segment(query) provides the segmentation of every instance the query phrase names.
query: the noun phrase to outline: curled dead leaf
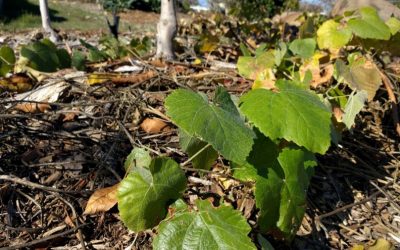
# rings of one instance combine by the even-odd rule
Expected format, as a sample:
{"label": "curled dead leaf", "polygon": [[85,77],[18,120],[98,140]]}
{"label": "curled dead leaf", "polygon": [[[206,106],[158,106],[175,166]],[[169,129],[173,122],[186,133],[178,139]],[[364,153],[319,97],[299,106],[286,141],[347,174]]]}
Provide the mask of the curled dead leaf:
{"label": "curled dead leaf", "polygon": [[334,106],[333,109],[333,114],[337,122],[342,122],[342,120],[344,113],[342,109],[340,107]]}
{"label": "curled dead leaf", "polygon": [[147,118],[141,123],[140,127],[147,133],[150,134],[154,133],[158,133],[162,131],[169,131],[170,129],[170,128],[167,123],[166,124],[163,120],[156,118]]}
{"label": "curled dead leaf", "polygon": [[39,113],[39,112],[43,113],[51,109],[51,107],[49,104],[41,103],[31,103],[30,102],[26,103],[16,104],[15,109],[22,111],[26,113]]}
{"label": "curled dead leaf", "polygon": [[117,204],[117,191],[119,183],[115,185],[110,187],[109,187],[96,190],[90,197],[84,212],[85,215],[95,214],[101,212],[105,212],[109,210],[116,204]]}

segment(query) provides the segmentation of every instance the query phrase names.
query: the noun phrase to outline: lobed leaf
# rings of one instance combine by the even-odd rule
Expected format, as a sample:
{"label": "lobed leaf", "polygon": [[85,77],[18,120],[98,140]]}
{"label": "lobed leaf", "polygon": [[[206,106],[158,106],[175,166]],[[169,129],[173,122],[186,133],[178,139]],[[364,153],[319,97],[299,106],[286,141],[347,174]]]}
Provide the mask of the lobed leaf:
{"label": "lobed leaf", "polygon": [[3,77],[8,73],[11,72],[14,66],[16,60],[14,52],[10,47],[6,46],[2,46],[0,49],[0,76],[4,76]]}
{"label": "lobed leaf", "polygon": [[341,26],[341,24],[333,20],[328,20],[322,24],[319,28],[317,32],[317,42],[320,49],[325,49],[336,50],[340,49],[348,43],[352,37],[352,33],[350,29],[346,27]]}
{"label": "lobed leaf", "polygon": [[126,172],[131,172],[132,170],[133,172],[136,167],[149,168],[150,165],[152,161],[152,159],[149,152],[143,148],[135,147],[137,148],[132,149],[131,153],[128,155],[124,163],[124,167]]}
{"label": "lobed leaf", "polygon": [[153,247],[157,250],[167,250],[180,249],[184,250],[201,249],[206,249],[210,250],[217,249],[256,249],[248,235],[251,229],[246,220],[239,212],[228,206],[223,206],[215,209],[208,201],[203,201],[199,200],[196,203],[199,211],[192,211],[188,210],[174,214],[171,218],[160,223],[158,235],[154,239]]}
{"label": "lobed leaf", "polygon": [[302,146],[311,151],[323,154],[327,151],[330,145],[330,133],[331,113],[329,109],[322,103],[317,95],[307,90],[301,88],[290,82],[281,80],[277,82],[279,93],[268,90],[262,89],[253,90],[242,96],[240,109],[251,122],[264,134],[274,140],[280,138],[297,143],[297,145]]}
{"label": "lobed leaf", "polygon": [[343,82],[349,85],[351,89],[360,91],[365,90],[368,95],[368,100],[371,101],[375,96],[377,91],[382,83],[382,79],[379,70],[375,64],[375,63],[363,57],[359,57],[350,55],[350,64],[347,66],[342,60],[338,59],[335,64],[336,72],[336,77],[339,82]]}
{"label": "lobed leaf", "polygon": [[240,117],[224,109],[213,104],[209,104],[207,100],[200,95],[188,90],[179,89],[175,91],[166,99],[165,104],[167,111],[167,115],[170,116],[173,122],[191,136],[197,137],[202,140],[210,144],[227,159],[236,162],[244,162],[251,149],[254,133],[248,128]]}
{"label": "lobed leaf", "polygon": [[344,114],[342,118],[342,122],[345,124],[348,129],[351,129],[355,122],[355,118],[357,114],[361,111],[365,104],[368,99],[368,94],[367,92],[363,90],[354,95],[352,94],[349,98],[346,105],[344,110]]}
{"label": "lobed leaf", "polygon": [[289,48],[295,55],[299,55],[300,57],[305,59],[313,56],[316,46],[316,42],[314,38],[306,38],[304,39],[297,39],[292,42],[289,47]]}
{"label": "lobed leaf", "polygon": [[398,18],[392,17],[386,21],[386,25],[388,26],[390,30],[392,35],[394,35],[400,31],[400,20],[396,19]]}
{"label": "lobed leaf", "polygon": [[180,168],[178,164],[173,160],[169,158],[157,158],[153,160],[148,168],[140,167],[135,167],[131,173],[125,178],[121,182],[118,188],[118,206],[122,220],[128,228],[136,232],[151,228],[157,225],[166,215],[168,205],[180,198],[186,186],[186,180],[184,172]]}
{"label": "lobed leaf", "polygon": [[204,150],[191,160],[193,167],[197,169],[202,169],[209,170],[214,162],[218,157],[218,153],[210,146],[204,149],[208,144],[207,143],[189,135],[184,131],[180,129],[179,135],[179,139],[180,147],[191,157],[198,153],[200,150]]}
{"label": "lobed leaf", "polygon": [[348,25],[354,34],[359,37],[365,39],[389,40],[391,35],[391,32],[388,26],[384,22],[378,15],[376,9],[369,7],[364,7],[359,10],[361,15],[361,18],[353,18],[348,21]]}
{"label": "lobed leaf", "polygon": [[259,135],[255,142],[253,149],[248,159],[247,163],[239,167],[235,168],[234,176],[245,181],[255,181],[255,192],[256,206],[260,209],[258,219],[259,228],[264,232],[277,228],[289,239],[293,237],[301,223],[304,214],[305,208],[306,193],[311,176],[313,172],[311,167],[316,165],[315,159],[312,153],[301,149],[291,148],[286,148],[279,152],[277,146],[270,140],[264,136]]}

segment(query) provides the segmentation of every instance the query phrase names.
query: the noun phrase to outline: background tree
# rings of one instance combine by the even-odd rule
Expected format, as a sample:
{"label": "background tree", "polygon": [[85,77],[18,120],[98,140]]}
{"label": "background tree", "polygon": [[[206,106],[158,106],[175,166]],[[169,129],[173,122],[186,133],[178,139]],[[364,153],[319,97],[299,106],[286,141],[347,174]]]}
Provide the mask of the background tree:
{"label": "background tree", "polygon": [[271,17],[280,12],[287,10],[294,10],[298,9],[299,5],[299,0],[225,0],[227,7],[231,10],[230,13],[236,16],[250,20],[259,20],[267,17]]}
{"label": "background tree", "polygon": [[47,0],[39,0],[40,10],[42,21],[42,26],[45,32],[49,34],[50,36],[50,40],[52,40],[54,42],[58,41],[58,36],[56,32],[52,29],[50,21],[50,17],[49,13],[48,4]]}
{"label": "background tree", "polygon": [[177,28],[176,8],[176,4],[174,0],[161,0],[161,11],[160,18],[159,22],[157,26],[157,48],[156,57],[159,58],[170,59],[174,58],[173,44],[173,40],[176,34]]}

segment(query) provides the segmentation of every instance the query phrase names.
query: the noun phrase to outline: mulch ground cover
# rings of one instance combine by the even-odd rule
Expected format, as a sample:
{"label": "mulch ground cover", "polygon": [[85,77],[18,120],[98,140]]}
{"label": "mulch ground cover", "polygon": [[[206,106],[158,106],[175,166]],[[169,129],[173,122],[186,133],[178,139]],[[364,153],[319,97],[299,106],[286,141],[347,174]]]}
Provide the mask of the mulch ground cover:
{"label": "mulch ground cover", "polygon": [[[58,86],[60,90],[54,102],[30,103],[30,113],[20,107],[25,103],[11,98],[14,94],[4,92],[0,94],[0,249],[83,249],[144,249],[151,249],[152,237],[156,231],[149,230],[137,234],[127,230],[120,220],[116,206],[107,212],[94,215],[84,215],[84,211],[89,197],[95,190],[117,184],[124,175],[123,162],[133,147],[146,147],[154,155],[167,155],[182,163],[188,157],[179,149],[177,130],[165,115],[163,103],[167,95],[176,88],[185,87],[211,94],[218,85],[224,85],[231,94],[239,95],[252,87],[250,83],[242,80],[234,71],[214,71],[209,63],[194,67],[183,63],[155,63],[149,60],[140,60],[141,66],[155,73],[132,84],[128,81],[122,84],[110,81],[97,85],[87,85],[87,73],[72,71],[56,72],[40,83],[34,83],[33,92],[47,86]],[[347,249],[357,244],[373,244],[376,239],[384,238],[400,248],[400,222],[399,141],[393,125],[390,106],[382,93],[357,117],[356,127],[350,132],[345,133],[339,145],[333,145],[327,155],[318,157],[319,163],[308,191],[306,216],[291,246],[285,244],[271,234],[267,237],[277,249]],[[186,173],[189,177],[189,187],[184,195],[186,202],[191,203],[199,197],[216,201],[221,199],[239,209],[252,225],[256,224],[256,210],[252,192],[243,184],[233,179],[224,178],[231,173],[224,161],[219,159],[212,170],[201,174],[187,168]],[[155,130],[148,130],[143,124],[144,120],[156,118],[165,122],[166,126]],[[125,61],[95,68],[106,72],[130,62]],[[4,42],[13,45],[19,42],[9,36]],[[20,34],[27,39],[35,39],[36,35]],[[250,237],[256,237],[257,231],[253,230]],[[87,39],[97,40],[92,34]],[[68,39],[79,37],[69,34]],[[393,88],[398,95],[398,85]]]}

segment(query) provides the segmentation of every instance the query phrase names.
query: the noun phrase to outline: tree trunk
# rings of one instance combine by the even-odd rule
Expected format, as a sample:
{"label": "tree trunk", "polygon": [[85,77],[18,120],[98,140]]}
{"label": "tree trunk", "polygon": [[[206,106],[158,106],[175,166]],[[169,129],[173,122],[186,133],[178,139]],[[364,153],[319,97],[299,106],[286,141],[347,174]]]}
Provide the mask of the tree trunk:
{"label": "tree trunk", "polygon": [[173,40],[176,34],[177,29],[176,6],[174,0],[161,0],[161,13],[159,22],[157,26],[157,48],[156,57],[165,59],[169,60],[174,58],[173,44]]}
{"label": "tree trunk", "polygon": [[0,18],[2,16],[3,10],[3,0],[0,0]]}
{"label": "tree trunk", "polygon": [[49,33],[51,41],[56,42],[58,41],[58,36],[56,32],[52,29],[50,22],[50,17],[48,8],[48,4],[47,0],[39,0],[41,16],[42,20],[42,26],[45,32],[48,33]]}

